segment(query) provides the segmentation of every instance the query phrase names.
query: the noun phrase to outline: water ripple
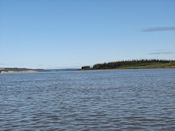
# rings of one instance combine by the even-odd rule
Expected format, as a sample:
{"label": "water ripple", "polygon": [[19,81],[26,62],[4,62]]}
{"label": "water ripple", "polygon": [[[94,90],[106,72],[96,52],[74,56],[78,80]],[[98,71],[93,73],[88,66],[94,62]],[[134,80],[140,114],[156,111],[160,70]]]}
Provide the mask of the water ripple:
{"label": "water ripple", "polygon": [[143,131],[151,130],[160,131],[175,131],[175,125],[175,69],[157,69],[151,70],[147,69],[145,70],[116,70],[94,71],[63,71],[51,73],[37,73],[15,74],[4,74],[0,75],[0,130],[14,130],[18,131],[23,130],[56,130],[61,131],[68,130],[73,131],[78,130],[87,131],[95,130],[99,131],[104,130],[109,131]]}

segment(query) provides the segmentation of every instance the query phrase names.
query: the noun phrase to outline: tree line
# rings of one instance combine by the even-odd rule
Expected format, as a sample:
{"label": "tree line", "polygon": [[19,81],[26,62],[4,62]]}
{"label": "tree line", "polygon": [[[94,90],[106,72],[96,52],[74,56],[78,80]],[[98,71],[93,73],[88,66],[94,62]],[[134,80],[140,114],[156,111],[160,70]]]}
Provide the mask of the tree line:
{"label": "tree line", "polygon": [[82,68],[83,70],[94,69],[112,69],[119,68],[125,66],[143,66],[145,65],[156,64],[154,63],[159,64],[163,64],[168,63],[175,62],[175,60],[167,60],[151,59],[143,59],[139,60],[132,60],[118,61],[106,63],[98,64],[93,65],[92,69],[90,66],[83,66]]}

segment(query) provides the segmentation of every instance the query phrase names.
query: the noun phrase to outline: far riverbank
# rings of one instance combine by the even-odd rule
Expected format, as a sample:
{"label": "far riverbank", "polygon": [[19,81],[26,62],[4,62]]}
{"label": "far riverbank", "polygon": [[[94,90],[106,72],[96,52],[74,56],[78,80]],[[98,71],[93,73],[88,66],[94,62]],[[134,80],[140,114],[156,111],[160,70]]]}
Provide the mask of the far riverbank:
{"label": "far riverbank", "polygon": [[96,64],[92,67],[88,66],[84,66],[80,69],[83,70],[97,70],[114,69],[147,69],[164,68],[175,68],[175,61],[173,60],[156,60],[152,59],[154,60],[139,60],[123,61],[119,61],[106,63],[100,64]]}

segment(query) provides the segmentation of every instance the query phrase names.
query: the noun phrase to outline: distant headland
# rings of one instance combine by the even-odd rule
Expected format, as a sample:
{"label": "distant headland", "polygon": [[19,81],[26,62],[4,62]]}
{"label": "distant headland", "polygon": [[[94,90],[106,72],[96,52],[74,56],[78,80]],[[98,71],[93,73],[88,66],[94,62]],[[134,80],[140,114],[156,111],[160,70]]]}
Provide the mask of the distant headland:
{"label": "distant headland", "polygon": [[175,60],[165,60],[153,59],[147,60],[149,59],[144,59],[140,60],[134,60],[118,61],[105,63],[92,65],[94,66],[92,67],[88,66],[84,66],[80,69],[85,70],[95,70],[112,69],[142,69],[159,68],[175,68]]}
{"label": "distant headland", "polygon": [[36,69],[22,68],[0,68],[0,74],[15,73],[25,73],[40,72],[48,72],[63,71],[75,71],[80,69],[77,68],[72,68],[58,69]]}
{"label": "distant headland", "polygon": [[23,73],[36,72],[41,72],[46,70],[40,69],[35,69],[21,68],[0,68],[0,74],[11,73]]}

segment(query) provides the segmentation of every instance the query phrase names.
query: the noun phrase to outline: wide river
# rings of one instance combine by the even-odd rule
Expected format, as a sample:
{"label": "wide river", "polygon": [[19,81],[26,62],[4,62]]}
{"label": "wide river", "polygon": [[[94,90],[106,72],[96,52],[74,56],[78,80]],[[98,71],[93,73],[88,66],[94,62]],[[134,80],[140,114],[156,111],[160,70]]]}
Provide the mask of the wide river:
{"label": "wide river", "polygon": [[134,130],[143,131],[175,131],[175,69],[129,69],[127,70],[111,70],[89,71],[60,71],[54,72],[32,73],[8,74],[0,74],[0,131],[7,130],[18,131],[29,130],[56,130],[60,131],[64,130],[77,131],[81,130],[102,131],[136,131]]}

